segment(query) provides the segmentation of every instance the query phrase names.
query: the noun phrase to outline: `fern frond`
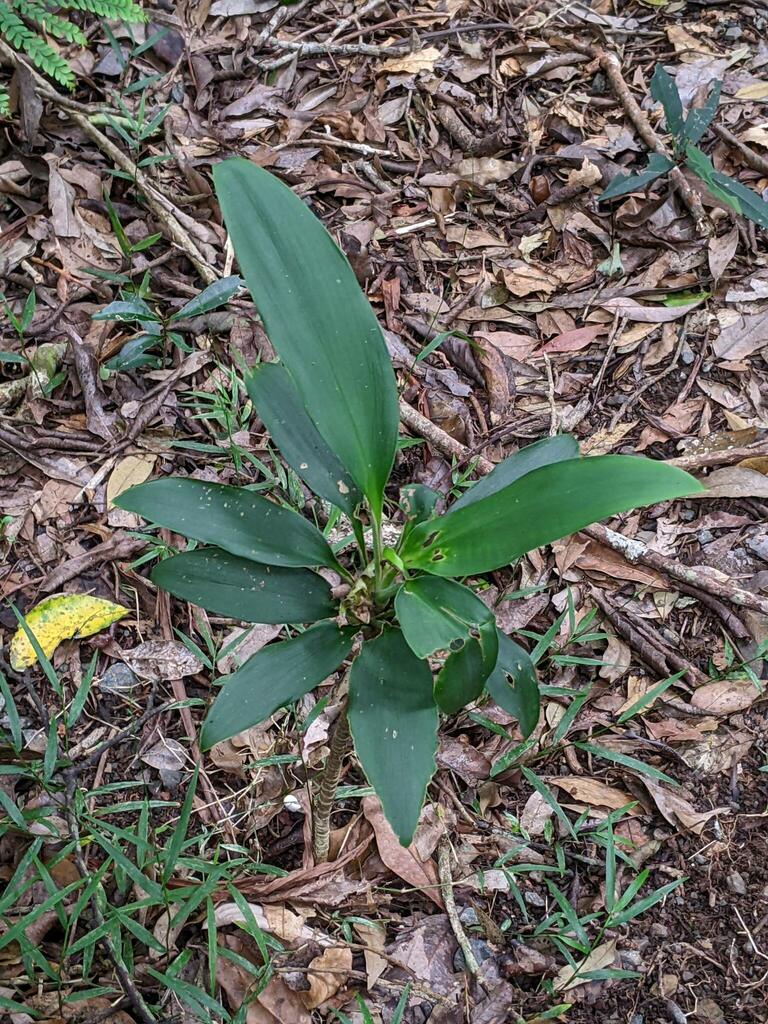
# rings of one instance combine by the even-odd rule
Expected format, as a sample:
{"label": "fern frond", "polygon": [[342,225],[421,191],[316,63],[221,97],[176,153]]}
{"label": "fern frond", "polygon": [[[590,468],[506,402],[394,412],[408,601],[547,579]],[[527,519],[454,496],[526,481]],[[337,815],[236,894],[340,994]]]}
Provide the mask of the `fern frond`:
{"label": "fern frond", "polygon": [[10,99],[6,90],[0,87],[0,118],[10,117]]}
{"label": "fern frond", "polygon": [[39,25],[44,31],[57,38],[62,39],[79,46],[87,46],[87,38],[77,25],[67,19],[50,12],[41,0],[11,0],[14,8],[22,15],[31,21]]}
{"label": "fern frond", "polygon": [[62,0],[61,9],[86,11],[104,18],[112,20],[118,20],[131,23],[139,23],[147,20],[141,6],[133,0]]}

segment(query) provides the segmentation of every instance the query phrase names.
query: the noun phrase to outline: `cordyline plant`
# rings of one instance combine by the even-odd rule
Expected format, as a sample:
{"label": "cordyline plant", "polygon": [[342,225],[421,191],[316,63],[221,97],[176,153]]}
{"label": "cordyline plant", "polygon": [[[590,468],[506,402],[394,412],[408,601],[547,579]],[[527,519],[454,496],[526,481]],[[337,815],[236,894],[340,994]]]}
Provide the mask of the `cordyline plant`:
{"label": "cordyline plant", "polygon": [[[214,168],[216,190],[241,270],[280,362],[258,365],[246,379],[249,395],[285,460],[310,489],[349,517],[356,547],[336,554],[321,531],[302,515],[248,489],[179,478],[158,479],[123,492],[116,504],[206,545],[160,562],[151,575],[157,585],[208,610],[246,622],[290,624],[290,638],[267,645],[227,678],[206,719],[201,739],[205,749],[259,722],[301,697],[351,660],[345,676],[347,696],[313,800],[315,856],[327,857],[330,811],[349,728],[360,763],[400,841],[410,843],[435,765],[439,719],[486,695],[518,720],[526,737],[538,723],[539,699],[533,664],[523,649],[497,629],[494,614],[460,579],[504,567],[527,552],[612,514],[699,491],[699,483],[678,468],[634,456],[579,457],[577,441],[566,435],[541,440],[506,459],[461,496],[444,515],[435,515],[436,493],[416,484],[400,492],[401,535],[391,548],[381,543],[385,490],[398,445],[398,405],[396,383],[379,324],[342,253],[307,207],[277,178],[243,159],[230,159]],[[337,572],[343,584],[333,589],[316,568]]]}

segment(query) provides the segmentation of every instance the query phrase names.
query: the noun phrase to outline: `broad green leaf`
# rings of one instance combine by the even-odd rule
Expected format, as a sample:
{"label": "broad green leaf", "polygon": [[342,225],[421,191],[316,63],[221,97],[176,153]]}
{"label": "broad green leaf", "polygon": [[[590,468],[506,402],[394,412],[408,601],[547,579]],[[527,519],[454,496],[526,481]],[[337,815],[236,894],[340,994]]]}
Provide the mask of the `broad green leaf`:
{"label": "broad green leaf", "polygon": [[159,344],[159,337],[144,333],[129,340],[116,355],[106,361],[105,365],[109,370],[117,372],[148,365],[159,364],[159,357],[147,353]]}
{"label": "broad green leaf", "polygon": [[523,448],[496,465],[490,473],[483,477],[461,496],[451,507],[451,511],[464,507],[490,495],[513,483],[526,474],[542,466],[579,457],[579,446],[577,441],[572,435],[563,434],[552,437],[547,437]]}
{"label": "broad green leaf", "polygon": [[759,194],[731,177],[720,172],[714,172],[714,180],[721,190],[728,198],[731,206],[739,212],[763,228],[768,228],[768,203]]}
{"label": "broad green leaf", "polygon": [[151,574],[154,583],[178,597],[213,612],[242,621],[260,623],[307,623],[332,616],[335,611],[329,584],[320,576],[306,569],[264,565],[238,557],[218,548],[205,548],[179,554],[157,564]]}
{"label": "broad green leaf", "polygon": [[720,98],[722,82],[716,80],[703,107],[690,109],[685,122],[683,137],[687,142],[694,145],[699,142],[714,117]]}
{"label": "broad green leaf", "polygon": [[115,499],[114,504],[171,530],[202,542],[212,544],[238,556],[271,565],[296,566],[335,566],[336,561],[330,548],[320,532],[309,522],[293,510],[278,505],[247,489],[189,479],[169,477],[136,486],[122,493]]}
{"label": "broad green leaf", "polygon": [[490,571],[507,564],[528,551],[566,536],[592,523],[630,509],[700,492],[705,489],[692,477],[676,467],[634,456],[609,455],[569,460],[537,469],[500,491],[473,504],[417,526],[408,537],[400,554],[405,566],[441,576],[459,576]]}
{"label": "broad green leaf", "polygon": [[427,663],[414,655],[399,629],[387,626],[378,638],[365,642],[350,671],[348,717],[357,755],[367,778],[380,800],[387,819],[403,845],[409,845],[418,821],[427,786],[434,772],[437,743],[438,714],[433,697],[432,675]]}
{"label": "broad green leaf", "polygon": [[242,285],[242,279],[237,275],[232,275],[215,281],[204,289],[201,293],[184,305],[170,318],[171,322],[198,316],[211,311],[228,302]]}
{"label": "broad green leaf", "polygon": [[715,171],[714,167],[709,157],[700,149],[696,146],[689,144],[686,148],[686,164],[706,185],[714,197],[719,199],[727,206],[733,209],[738,213],[742,212],[741,204],[738,198],[728,190],[721,187],[723,182],[728,183],[733,180]]}
{"label": "broad green leaf", "polygon": [[157,317],[142,299],[137,297],[130,300],[122,300],[114,301],[92,316],[92,320],[99,321],[135,322],[156,321]]}
{"label": "broad green leaf", "polygon": [[485,688],[492,699],[504,710],[517,718],[524,738],[528,737],[534,730],[538,722],[540,711],[540,697],[535,668],[528,653],[500,630],[498,636],[499,651],[496,669],[486,681]]}
{"label": "broad green leaf", "polygon": [[346,512],[351,517],[363,498],[352,478],[320,434],[308,414],[288,370],[279,363],[258,365],[245,379],[248,393],[257,411],[286,462],[314,492]]}
{"label": "broad green leaf", "polygon": [[485,682],[493,670],[489,669],[486,651],[478,640],[471,638],[466,641],[461,649],[449,655],[437,675],[434,685],[435,700],[442,712],[448,715],[453,715],[478,698],[482,692]]}
{"label": "broad green leaf", "polygon": [[[48,597],[26,613],[24,620],[28,629],[33,635],[46,658],[51,656],[58,645],[65,639],[90,636],[105,629],[129,613],[127,609],[107,600],[87,595],[71,594],[62,594]],[[15,671],[22,671],[35,663],[39,659],[26,631],[20,626],[12,638],[10,646],[10,664]]]}
{"label": "broad green leaf", "polygon": [[662,104],[668,131],[677,138],[682,135],[684,126],[683,119],[683,109],[680,95],[674,80],[666,71],[661,64],[657,64],[651,81],[650,88],[651,97]]}
{"label": "broad green leaf", "polygon": [[296,195],[274,176],[245,159],[234,158],[214,167],[214,180],[223,215],[240,267],[272,344],[289,372],[317,429],[366,496],[375,518],[380,518],[383,490],[394,460],[399,418],[394,375],[378,322],[347,261],[319,221]]}
{"label": "broad green leaf", "polygon": [[205,749],[263,721],[281,707],[302,697],[338,668],[350,652],[356,631],[354,627],[339,628],[332,620],[316,624],[295,638],[267,645],[255,654],[239,669],[225,678],[223,688],[206,718],[202,731],[201,746]]}
{"label": "broad green leaf", "polygon": [[645,169],[635,174],[617,174],[598,198],[599,202],[644,189],[647,185],[668,172],[675,166],[674,162],[663,155],[654,153],[650,155]]}

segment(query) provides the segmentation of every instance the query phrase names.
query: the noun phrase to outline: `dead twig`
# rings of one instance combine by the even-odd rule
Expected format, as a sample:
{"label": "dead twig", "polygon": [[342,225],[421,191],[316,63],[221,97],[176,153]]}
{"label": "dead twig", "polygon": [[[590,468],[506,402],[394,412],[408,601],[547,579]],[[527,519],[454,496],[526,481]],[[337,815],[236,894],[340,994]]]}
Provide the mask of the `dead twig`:
{"label": "dead twig", "polygon": [[643,564],[687,585],[696,589],[712,595],[719,600],[756,611],[768,616],[768,599],[739,587],[731,583],[719,580],[712,574],[702,569],[682,565],[659,553],[654,551],[641,541],[630,539],[600,524],[595,524],[581,531],[591,538],[619,553],[631,564]]}
{"label": "dead twig", "polygon": [[479,965],[460,920],[453,893],[453,884],[450,865],[450,847],[447,839],[443,837],[440,842],[438,854],[438,870],[441,891],[447,915],[454,935],[462,952],[468,973],[475,976],[479,973]]}
{"label": "dead twig", "polygon": [[[464,461],[468,455],[468,450],[465,445],[453,438],[406,402],[400,399],[400,419],[413,433],[424,438],[436,449],[446,455]],[[483,475],[490,473],[494,467],[492,463],[480,455],[477,460],[476,469]]]}
{"label": "dead twig", "polygon": [[768,160],[747,146],[735,135],[728,129],[722,125],[717,124],[713,124],[712,129],[720,138],[734,148],[738,150],[745,164],[759,173],[768,176]]}

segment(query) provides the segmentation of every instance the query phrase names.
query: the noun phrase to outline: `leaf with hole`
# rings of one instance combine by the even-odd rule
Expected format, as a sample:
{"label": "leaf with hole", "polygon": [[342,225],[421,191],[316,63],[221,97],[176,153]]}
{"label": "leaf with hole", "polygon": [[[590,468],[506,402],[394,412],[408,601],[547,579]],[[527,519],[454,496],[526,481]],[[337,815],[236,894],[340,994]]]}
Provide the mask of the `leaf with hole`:
{"label": "leaf with hole", "polygon": [[524,738],[528,737],[534,730],[538,722],[540,711],[540,699],[538,683],[535,669],[529,654],[513,640],[499,630],[498,635],[498,657],[496,667],[485,683],[485,687],[490,697],[504,710],[517,718]]}
{"label": "leaf with hole", "polygon": [[258,651],[239,669],[225,678],[223,687],[204,722],[200,745],[205,749],[263,721],[281,707],[302,697],[337,669],[349,654],[356,631],[354,627],[339,628],[335,622],[325,621],[316,624],[292,639],[270,644]]}
{"label": "leaf with hole", "polygon": [[215,613],[246,622],[274,624],[291,622],[300,623],[314,622],[331,616],[336,612],[329,585],[322,577],[306,569],[261,564],[212,547],[179,554],[158,563],[152,571],[152,582],[176,596]]}
{"label": "leaf with hole", "polygon": [[202,542],[213,544],[235,555],[267,564],[299,567],[323,565],[332,567],[336,565],[336,559],[321,533],[309,522],[293,510],[274,503],[247,489],[195,480],[170,477],[151,481],[134,487],[118,496],[114,504],[125,510],[134,512],[159,525]]}
{"label": "leaf with hole", "polygon": [[418,822],[427,786],[434,772],[437,743],[438,712],[433,697],[432,675],[427,663],[413,653],[399,629],[386,626],[381,635],[374,640],[366,640],[350,671],[348,716],[358,758],[369,782],[376,792],[388,820],[403,846],[409,845]]}
{"label": "leaf with hole", "polygon": [[528,551],[561,538],[594,522],[630,509],[700,492],[704,489],[693,477],[676,467],[634,456],[606,455],[558,462],[532,471],[505,488],[466,507],[450,511],[440,519],[420,524],[411,532],[400,553],[405,566],[441,576],[458,576],[491,571],[509,563]]}
{"label": "leaf with hole", "polygon": [[380,326],[347,261],[317,218],[279,179],[245,159],[234,158],[214,167],[215,187],[241,269],[272,344],[291,375],[312,421],[369,501],[375,519],[380,516],[384,488],[394,460],[399,418],[394,376]]}

